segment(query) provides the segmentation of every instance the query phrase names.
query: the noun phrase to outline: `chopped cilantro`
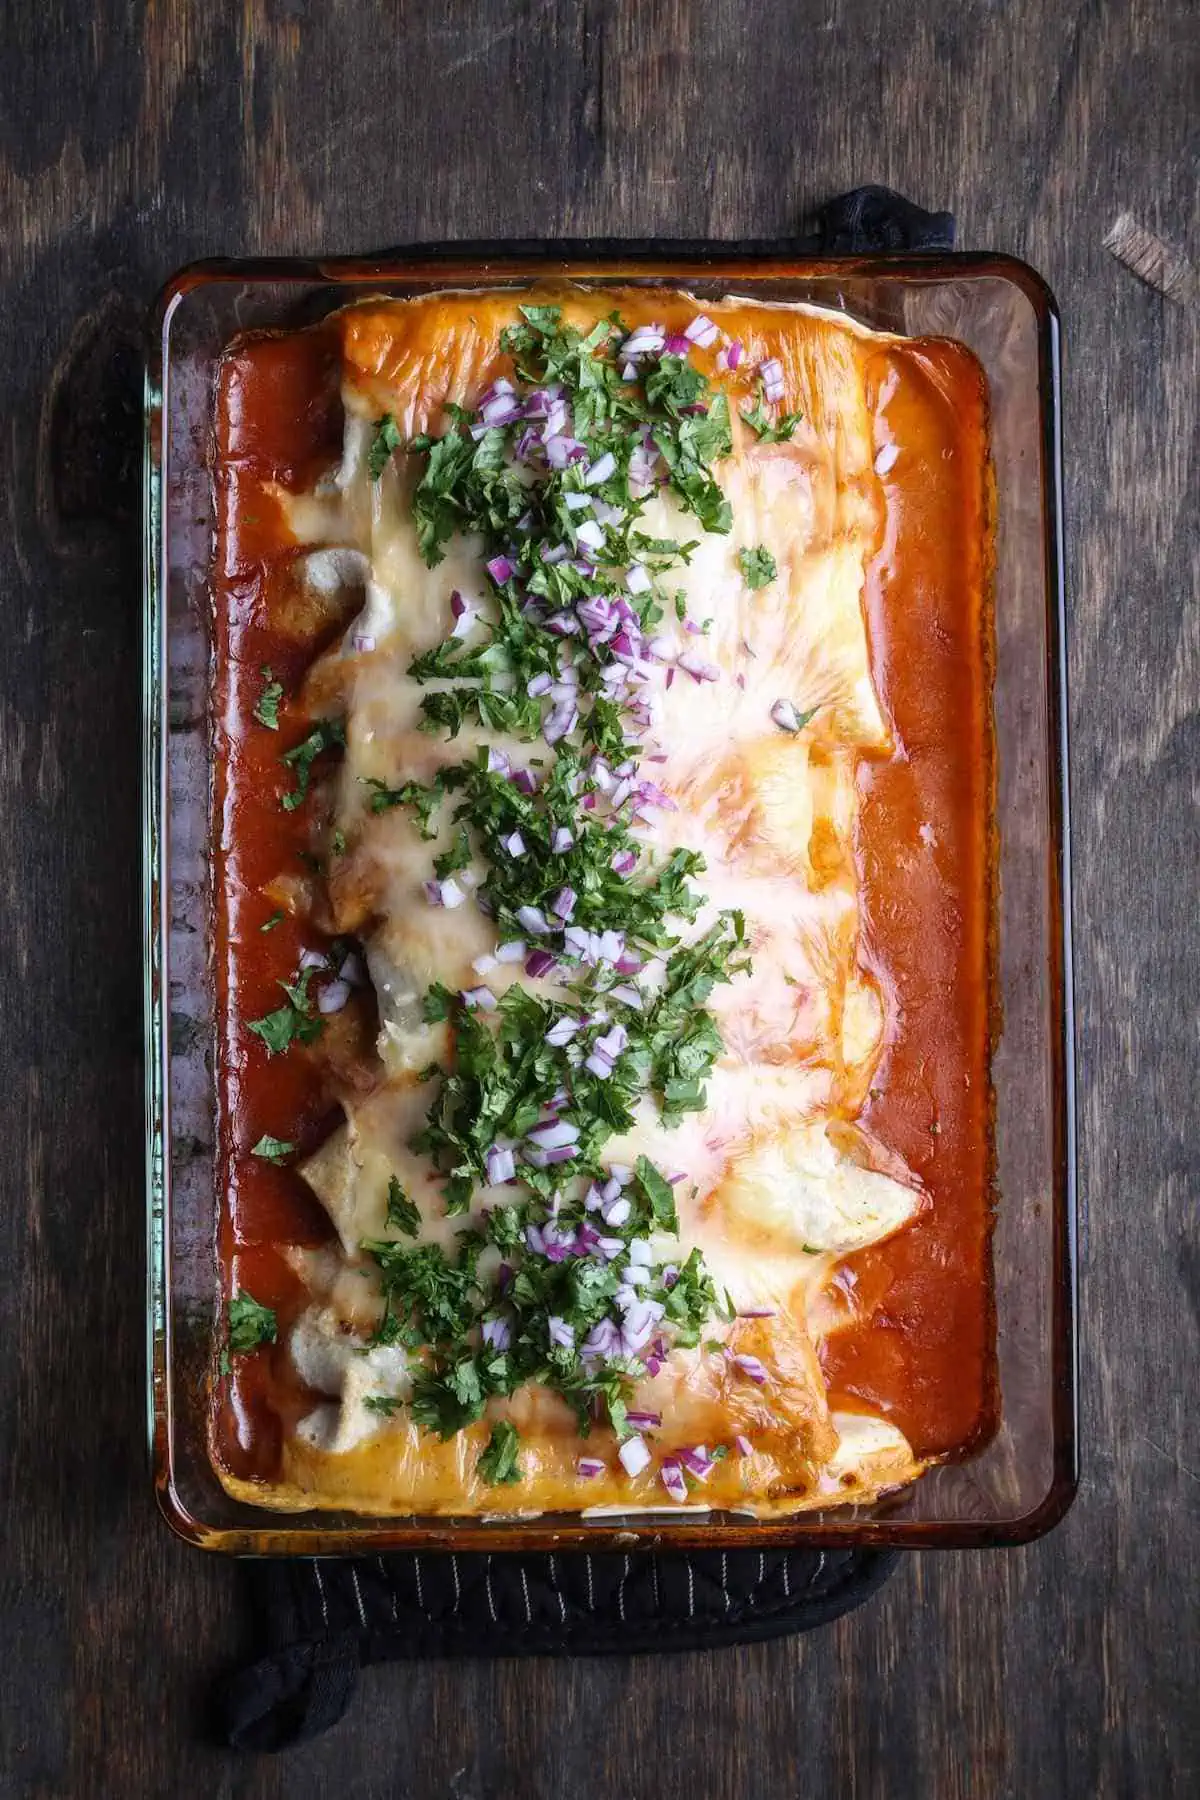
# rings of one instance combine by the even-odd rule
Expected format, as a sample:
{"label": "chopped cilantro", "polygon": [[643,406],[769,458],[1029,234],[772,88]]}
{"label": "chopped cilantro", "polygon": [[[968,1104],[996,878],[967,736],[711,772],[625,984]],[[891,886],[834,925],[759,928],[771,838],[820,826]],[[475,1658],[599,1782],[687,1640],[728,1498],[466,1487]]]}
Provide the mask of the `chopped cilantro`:
{"label": "chopped cilantro", "polygon": [[747,586],[752,590],[756,590],[769,584],[776,579],[777,566],[773,555],[764,547],[760,545],[754,547],[741,549],[738,553],[737,560]]}
{"label": "chopped cilantro", "polygon": [[346,841],[344,833],[339,827],[333,831],[331,838],[331,848],[334,856],[343,856],[346,851]]}
{"label": "chopped cilantro", "polygon": [[740,417],[757,435],[760,441],[766,444],[789,441],[792,437],[803,416],[800,412],[784,413],[774,420],[765,408],[763,387],[760,380],[754,407],[748,412],[741,412]]}
{"label": "chopped cilantro", "polygon": [[281,761],[294,772],[296,783],[296,789],[282,796],[281,803],[286,810],[291,811],[299,807],[307,796],[312,766],[317,757],[331,748],[345,746],[344,727],[340,721],[326,719],[319,722],[305,739],[281,757]]}
{"label": "chopped cilantro", "polygon": [[276,909],[259,928],[261,933],[267,933],[273,930],[283,921],[285,914],[282,909]]}
{"label": "chopped cilantro", "polygon": [[264,1134],[252,1148],[251,1154],[258,1158],[280,1164],[295,1150],[295,1143]]}
{"label": "chopped cilantro", "polygon": [[635,1187],[648,1205],[655,1226],[677,1232],[678,1222],[672,1188],[644,1155],[638,1158],[635,1170]]}
{"label": "chopped cilantro", "polygon": [[368,453],[367,463],[369,477],[374,482],[380,479],[392,454],[403,442],[398,426],[390,413],[386,413],[375,422],[374,433]]}
{"label": "chopped cilantro", "polygon": [[415,1237],[419,1234],[422,1222],[420,1210],[406,1194],[397,1178],[393,1175],[389,1180],[387,1194],[386,1221],[389,1226],[410,1237]]}
{"label": "chopped cilantro", "polygon": [[392,1417],[402,1408],[405,1403],[400,1397],[378,1394],[365,1396],[363,1403],[368,1410],[384,1417]]}
{"label": "chopped cilantro", "polygon": [[269,666],[264,665],[260,671],[264,684],[259,697],[253,709],[253,716],[259,723],[272,730],[278,730],[278,708],[284,691],[281,683],[273,679],[272,672]]}
{"label": "chopped cilantro", "polygon": [[518,1461],[520,1438],[516,1428],[506,1419],[494,1425],[488,1445],[478,1458],[477,1469],[482,1479],[491,1485],[516,1484],[523,1478]]}
{"label": "chopped cilantro", "polygon": [[323,1021],[313,1013],[308,990],[313,970],[306,967],[297,977],[294,983],[278,982],[286,997],[285,1005],[259,1019],[247,1021],[247,1028],[262,1039],[270,1055],[282,1054],[294,1040],[309,1044],[323,1030]]}
{"label": "chopped cilantro", "polygon": [[244,1353],[264,1343],[275,1343],[277,1336],[277,1323],[275,1311],[258,1303],[247,1291],[243,1290],[231,1297],[227,1308],[229,1348],[236,1353]]}
{"label": "chopped cilantro", "polygon": [[417,812],[423,837],[432,838],[437,834],[430,826],[431,819],[445,794],[440,779],[427,786],[416,782],[407,782],[397,788],[392,788],[377,777],[364,778],[365,784],[372,790],[369,803],[372,814],[380,814],[396,806],[410,806]]}

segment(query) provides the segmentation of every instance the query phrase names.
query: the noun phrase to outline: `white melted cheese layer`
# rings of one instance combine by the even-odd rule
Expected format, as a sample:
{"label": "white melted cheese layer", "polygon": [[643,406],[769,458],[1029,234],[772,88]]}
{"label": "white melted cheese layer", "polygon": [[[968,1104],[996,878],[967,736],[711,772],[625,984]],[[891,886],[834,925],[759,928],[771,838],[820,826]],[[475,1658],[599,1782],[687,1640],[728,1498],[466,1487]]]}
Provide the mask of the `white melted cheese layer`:
{"label": "white melted cheese layer", "polygon": [[[703,851],[705,908],[685,937],[701,932],[722,908],[746,913],[754,973],[713,991],[726,1050],[709,1083],[707,1108],[668,1128],[649,1099],[639,1105],[634,1129],[608,1146],[613,1162],[646,1156],[679,1171],[680,1257],[696,1246],[739,1308],[779,1307],[819,1326],[822,1295],[839,1258],[901,1229],[921,1207],[920,1193],[832,1134],[844,1078],[871,1068],[884,1035],[883,999],[858,961],[858,904],[853,857],[856,758],[890,750],[890,732],[873,687],[862,602],[865,538],[823,517],[804,457],[781,445],[718,466],[735,521],[730,535],[703,533],[688,563],[671,575],[701,636],[668,618],[656,634],[717,666],[720,681],[700,684],[681,670],[653,690],[658,763],[643,768],[676,802],[638,835],[664,858],[677,845]],[[468,900],[452,910],[428,906],[423,888],[450,829],[424,841],[407,809],[370,813],[366,782],[426,781],[488,742],[521,768],[546,749],[468,727],[452,740],[419,731],[421,698],[444,683],[416,683],[407,665],[450,633],[449,592],[458,588],[486,623],[493,615],[478,541],[456,537],[433,570],[420,557],[410,509],[412,473],[395,457],[377,483],[368,480],[357,395],[348,391],[346,456],[331,489],[293,507],[298,536],[357,544],[367,562],[365,607],[329,660],[346,699],[347,743],[335,819],[353,847],[337,880],[359,905],[380,1012],[385,1085],[368,1099],[347,1102],[347,1122],[303,1170],[336,1225],[348,1266],[358,1274],[361,1240],[384,1234],[388,1177],[395,1174],[423,1211],[422,1241],[451,1242],[455,1222],[443,1218],[435,1172],[406,1146],[431,1097],[412,1076],[445,1048],[445,1029],[421,1023],[420,998],[433,980],[459,990],[482,979],[473,965],[496,950],[495,929],[469,896],[486,871],[478,864],[459,879]],[[339,1450],[382,1426],[363,1404],[367,1391],[402,1393],[403,1375],[342,1351],[347,1323],[328,1302],[306,1312],[291,1349],[301,1375],[332,1398],[305,1425],[313,1441]],[[649,505],[642,526],[652,536],[696,538],[697,523],[664,494]],[[761,544],[773,555],[778,574],[766,588],[749,590],[737,563],[738,550]],[[802,734],[781,732],[770,716],[779,699],[813,718]],[[496,994],[524,974],[520,963],[490,967],[485,980]],[[856,1424],[840,1455],[880,1446]],[[483,1206],[510,1198],[510,1190],[480,1194]],[[842,851],[840,872],[830,876],[830,844]],[[334,1342],[332,1362],[316,1346],[322,1332]]]}

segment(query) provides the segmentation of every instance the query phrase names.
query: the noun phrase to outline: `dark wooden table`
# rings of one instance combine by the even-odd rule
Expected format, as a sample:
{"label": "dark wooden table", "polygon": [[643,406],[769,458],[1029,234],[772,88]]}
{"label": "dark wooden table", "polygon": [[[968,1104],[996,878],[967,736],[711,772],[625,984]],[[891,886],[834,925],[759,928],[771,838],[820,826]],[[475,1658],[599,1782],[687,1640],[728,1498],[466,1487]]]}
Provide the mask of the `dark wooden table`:
{"label": "dark wooden table", "polygon": [[[0,1578],[0,1791],[22,1796],[362,1796],[580,1800],[822,1796],[1121,1797],[1196,1792],[1200,1780],[1197,1310],[1200,1300],[1197,1006],[1200,740],[1196,398],[1198,306],[1174,306],[1124,271],[1101,244],[1121,209],[1197,254],[1197,23],[1190,0],[929,0],[925,6],[778,0],[442,0],[438,3],[8,0],[0,18],[0,461],[6,505],[0,543],[0,1408],[5,1526]],[[205,1684],[240,1645],[233,1570],[175,1543],[153,1513],[143,1451],[141,1000],[138,897],[139,583],[136,359],[141,318],[159,282],[178,264],[206,253],[364,248],[426,237],[607,233],[734,236],[786,233],[814,201],[868,178],[957,211],[963,245],[1017,251],[1045,272],[1065,313],[1086,1347],[1084,1488],[1071,1517],[1048,1541],[1018,1553],[912,1556],[878,1604],[813,1638],[666,1660],[423,1665],[368,1674],[351,1718],[323,1741],[272,1761],[228,1755],[203,1740]]]}

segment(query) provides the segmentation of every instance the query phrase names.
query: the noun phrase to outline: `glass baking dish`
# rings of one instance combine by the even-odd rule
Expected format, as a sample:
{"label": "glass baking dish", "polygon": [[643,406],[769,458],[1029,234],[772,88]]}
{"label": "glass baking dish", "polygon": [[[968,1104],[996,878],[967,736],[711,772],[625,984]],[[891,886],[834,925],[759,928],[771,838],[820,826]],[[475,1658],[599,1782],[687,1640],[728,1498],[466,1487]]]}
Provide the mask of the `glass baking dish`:
{"label": "glass baking dish", "polygon": [[[1076,1491],[1075,1176],[1058,314],[1043,280],[1018,260],[978,253],[814,259],[785,244],[711,245],[614,243],[423,247],[364,260],[207,262],[184,270],[167,285],[151,317],[145,389],[144,766],[144,884],[147,1151],[149,1423],[157,1499],[171,1526],[189,1542],[237,1554],[341,1553],[394,1548],[512,1549],[780,1545],[988,1546],[1029,1541],[1060,1520]],[[208,1461],[206,1384],[216,1296],[213,1160],[213,981],[208,932],[209,791],[207,578],[212,539],[209,450],[214,364],[232,337],[249,328],[304,325],[364,296],[520,285],[550,275],[604,282],[682,285],[703,298],[730,292],[834,307],[869,325],[908,335],[949,335],[970,347],[988,375],[997,513],[994,583],[998,866],[995,972],[1001,1022],[994,1054],[996,1215],[992,1250],[1001,1414],[998,1433],[977,1453],[938,1466],[889,1501],[765,1522],[734,1515],[545,1516],[505,1521],[268,1514],[228,1497]]]}

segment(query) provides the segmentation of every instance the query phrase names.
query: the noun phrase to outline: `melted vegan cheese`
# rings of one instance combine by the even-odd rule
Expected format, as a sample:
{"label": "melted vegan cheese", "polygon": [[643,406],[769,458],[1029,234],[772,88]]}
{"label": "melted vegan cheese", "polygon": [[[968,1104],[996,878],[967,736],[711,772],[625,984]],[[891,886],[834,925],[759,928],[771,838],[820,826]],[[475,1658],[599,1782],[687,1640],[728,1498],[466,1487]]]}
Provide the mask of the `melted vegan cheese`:
{"label": "melted vegan cheese", "polygon": [[[906,1228],[925,1204],[918,1179],[855,1121],[888,1032],[887,1002],[864,957],[854,836],[860,759],[890,754],[893,735],[873,682],[863,600],[864,569],[884,535],[884,493],[876,475],[860,350],[870,334],[831,314],[729,301],[705,309],[753,365],[772,356],[784,367],[785,406],[803,415],[792,441],[764,445],[733,413],[734,453],[713,469],[733,512],[729,535],[706,533],[664,491],[643,516],[648,534],[700,541],[688,565],[671,574],[705,635],[693,638],[672,618],[658,628],[676,653],[695,649],[721,673],[702,685],[681,670],[654,688],[655,779],[675,804],[639,832],[650,851],[702,850],[704,909],[682,937],[698,936],[721,908],[744,911],[754,969],[711,995],[724,1043],[703,1110],[667,1128],[649,1097],[605,1156],[679,1168],[680,1242],[654,1246],[681,1259],[695,1246],[743,1316],[707,1327],[701,1348],[674,1351],[637,1389],[634,1406],[663,1415],[652,1450],[749,1438],[751,1453],[726,1457],[691,1499],[769,1512],[861,1499],[914,1478],[922,1464],[885,1418],[830,1411],[817,1351],[839,1317],[828,1296],[840,1258]],[[300,1170],[337,1231],[334,1246],[290,1253],[309,1298],[287,1341],[306,1406],[284,1436],[279,1479],[269,1484],[221,1478],[260,1506],[341,1506],[370,1513],[670,1508],[655,1471],[625,1475],[610,1430],[592,1431],[585,1448],[608,1472],[582,1479],[575,1417],[557,1396],[531,1387],[489,1405],[487,1418],[445,1443],[417,1429],[403,1405],[411,1383],[406,1352],[367,1343],[383,1309],[373,1266],[358,1246],[384,1233],[388,1181],[393,1174],[422,1210],[424,1240],[449,1244],[460,1221],[445,1219],[436,1170],[408,1147],[433,1094],[417,1073],[447,1051],[447,1027],[422,1023],[420,998],[434,980],[458,991],[480,980],[473,964],[496,950],[496,929],[469,897],[482,864],[460,877],[468,902],[451,910],[426,904],[431,857],[451,843],[448,809],[438,837],[423,841],[407,809],[372,813],[365,782],[427,781],[486,741],[524,767],[540,748],[466,726],[455,740],[418,730],[423,686],[406,673],[412,658],[446,639],[452,588],[492,617],[478,542],[453,537],[433,570],[420,557],[411,511],[415,459],[397,455],[373,483],[365,459],[373,419],[389,410],[405,435],[437,427],[446,400],[469,406],[503,366],[498,343],[519,296],[498,294],[363,305],[342,315],[344,454],[336,474],[299,497],[279,491],[314,589],[364,581],[362,612],[307,676],[312,711],[344,709],[347,741],[330,819],[348,846],[328,877],[333,927],[361,936],[379,1007],[378,1077],[343,1093],[344,1121]],[[699,309],[683,294],[562,291],[565,317],[585,330],[616,306],[631,327],[657,318],[678,332]],[[489,1488],[474,1471],[492,1423],[509,1416],[522,1433],[520,1485]],[[775,557],[777,579],[752,591],[739,571],[738,551],[761,544]],[[779,729],[771,711],[783,699],[811,717],[797,734]],[[485,977],[497,995],[523,968],[500,962]],[[740,1379],[732,1354],[759,1358],[766,1381]],[[476,1205],[504,1204],[512,1189],[480,1189]],[[396,1402],[390,1417],[366,1404],[372,1397]]]}

